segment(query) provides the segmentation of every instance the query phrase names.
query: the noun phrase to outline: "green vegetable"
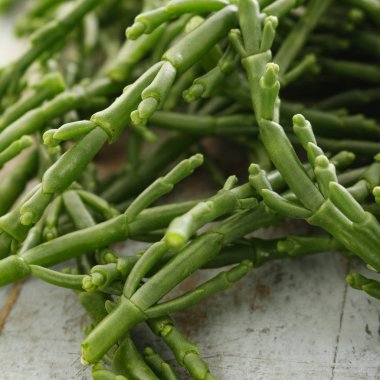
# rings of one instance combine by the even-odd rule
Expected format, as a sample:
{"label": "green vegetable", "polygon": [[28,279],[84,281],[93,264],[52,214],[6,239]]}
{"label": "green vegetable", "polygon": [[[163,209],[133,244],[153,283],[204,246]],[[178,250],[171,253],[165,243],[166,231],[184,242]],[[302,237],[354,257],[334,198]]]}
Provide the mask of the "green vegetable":
{"label": "green vegetable", "polygon": [[[197,347],[175,325],[175,314],[233,286],[244,277],[250,282],[250,270],[275,260],[287,260],[327,251],[340,251],[349,259],[360,258],[371,270],[380,271],[380,165],[379,120],[376,106],[379,98],[379,69],[373,61],[379,56],[379,6],[374,0],[302,0],[152,0],[123,2],[119,0],[77,0],[71,4],[61,1],[37,0],[26,10],[15,29],[19,35],[31,35],[31,46],[18,59],[0,71],[0,286],[33,276],[49,284],[74,290],[91,319],[82,344],[82,362],[91,365],[94,380],[158,379],[179,380],[173,359],[196,380],[216,379]],[[310,226],[308,233],[264,239],[249,235],[261,229],[281,225],[283,232],[292,218]],[[144,322],[170,349],[168,358],[153,340],[141,355],[134,327]],[[354,272],[345,279],[354,288],[380,299],[379,281]],[[213,267],[213,275],[173,296],[171,292],[195,272]],[[131,239],[149,242],[144,248],[125,257],[116,243]],[[62,270],[48,267],[70,261],[71,267]],[[104,156],[113,165],[104,176]],[[195,190],[193,176],[198,186],[208,183],[204,191]],[[0,5],[4,12],[11,5],[4,0]],[[204,168],[193,172],[205,162]]]}

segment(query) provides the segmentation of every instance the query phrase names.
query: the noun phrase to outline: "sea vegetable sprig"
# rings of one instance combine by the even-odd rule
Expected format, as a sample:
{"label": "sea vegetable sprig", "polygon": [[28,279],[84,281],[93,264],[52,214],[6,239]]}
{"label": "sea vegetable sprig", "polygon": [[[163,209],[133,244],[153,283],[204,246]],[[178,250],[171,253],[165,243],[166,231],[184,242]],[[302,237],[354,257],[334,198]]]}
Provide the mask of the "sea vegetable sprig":
{"label": "sea vegetable sprig", "polygon": [[38,57],[42,54],[46,54],[50,49],[54,49],[55,43],[65,39],[70,31],[76,26],[81,19],[92,10],[99,5],[99,1],[95,0],[78,0],[69,13],[68,13],[63,17],[50,22],[31,36],[31,47],[17,60],[5,68],[0,77],[0,97],[3,97],[7,92],[12,90],[16,86],[19,79],[26,70],[34,61]]}
{"label": "sea vegetable sprig", "polygon": [[[243,239],[223,247],[220,253],[213,259],[205,264],[202,268],[219,268],[231,265],[238,264],[231,272],[221,272],[210,281],[170,301],[164,302],[150,308],[145,313],[150,317],[155,317],[169,311],[179,310],[198,302],[202,299],[231,286],[248,272],[252,263],[253,268],[257,268],[270,261],[288,259],[328,251],[344,251],[344,246],[334,238],[322,235],[314,236],[289,236],[277,239],[261,239],[257,238]],[[85,275],[59,272],[39,266],[31,265],[31,274],[44,281],[54,285],[66,288],[85,291],[91,293],[100,291],[109,294],[120,295],[119,284],[125,283],[128,278],[128,288],[132,289],[130,285],[137,282],[144,276],[148,278],[153,275],[175,256],[175,252],[165,252],[157,258],[150,265],[151,269],[147,268],[147,261],[144,257],[144,263],[137,265],[138,261],[146,252],[139,252],[133,256],[117,257],[111,261],[92,267],[89,274]],[[152,245],[147,251],[147,256],[154,251],[156,255],[163,246],[162,242],[157,245]],[[134,273],[130,277],[130,273],[136,265]],[[152,258],[148,261],[152,262]]]}
{"label": "sea vegetable sprig", "polygon": [[0,207],[0,214],[2,215],[9,211],[11,207],[24,190],[29,180],[33,178],[36,175],[38,166],[38,157],[37,152],[34,148],[17,166],[0,181],[0,196],[1,200]]}
{"label": "sea vegetable sprig", "polygon": [[173,320],[168,316],[162,316],[164,317],[150,319],[147,323],[153,332],[158,336],[160,336],[165,343],[171,350],[175,356],[178,363],[187,369],[192,377],[197,380],[212,380],[216,379],[210,372],[210,370],[205,362],[200,355],[199,348],[185,337],[175,325]]}
{"label": "sea vegetable sprig", "polygon": [[[372,214],[365,212],[353,196],[354,195],[359,199],[364,199],[371,193],[371,185],[375,186],[378,180],[378,162],[373,168],[373,175],[369,170],[368,183],[364,178],[350,188],[351,193],[338,183],[334,167],[320,149],[310,141],[307,142],[309,158],[313,163],[313,167],[319,190],[326,200],[313,208],[305,204],[298,196],[295,202],[287,200],[277,194],[268,186],[263,186],[262,182],[257,180],[262,175],[258,165],[251,166],[251,184],[259,191],[267,205],[281,214],[289,217],[304,218],[311,224],[322,227],[343,243],[347,248],[355,253],[368,263],[375,268],[379,268],[376,238],[379,234],[375,233],[380,227],[376,219]],[[301,128],[305,128],[305,120],[298,115],[294,118]],[[335,222],[335,228],[330,222]],[[352,233],[352,237],[348,236]]]}
{"label": "sea vegetable sprig", "polygon": [[[181,250],[159,271],[133,293],[134,286],[130,288],[127,280],[125,289],[128,293],[122,295],[117,307],[84,341],[82,345],[84,361],[91,363],[99,360],[106,351],[125,333],[134,326],[147,318],[146,313],[151,306],[157,302],[174,287],[196,270],[218,255],[222,247],[256,229],[270,225],[278,220],[277,215],[267,212],[263,205],[253,211],[247,210],[242,211],[220,223],[209,231],[199,236]],[[149,266],[145,266],[140,277],[154,265],[166,249],[164,241],[152,247],[152,254],[144,256],[138,261],[140,268],[145,261]],[[113,330],[112,335],[105,333],[112,324]],[[120,319],[126,322],[120,324]],[[153,256],[153,252],[159,254]]]}
{"label": "sea vegetable sprig", "polygon": [[[0,223],[3,230],[14,239],[21,241],[25,238],[29,225],[35,223],[41,216],[46,207],[55,193],[60,193],[70,186],[73,182],[83,171],[88,164],[108,139],[107,133],[101,128],[97,127],[91,131],[68,151],[52,166],[45,172],[42,180],[42,184],[31,192],[32,196],[27,203],[23,204],[19,210],[19,214],[16,218],[15,211],[3,217]],[[19,218],[19,222],[12,225],[9,223],[9,219]],[[143,79],[134,86],[138,88],[142,81],[144,85],[144,75]],[[133,93],[134,87],[132,87],[128,93]],[[149,71],[145,78],[149,76]],[[123,120],[120,120],[122,126]],[[24,215],[27,214],[27,219]]]}
{"label": "sea vegetable sprig", "polygon": [[[66,35],[59,35],[56,28],[42,28],[42,38],[12,68],[23,65],[21,72],[7,67],[0,80],[4,113],[0,118],[0,160],[5,166],[0,183],[0,258],[0,285],[32,275],[53,285],[75,290],[92,319],[83,344],[83,360],[94,364],[92,372],[94,379],[178,379],[159,349],[146,349],[143,356],[136,348],[133,326],[148,321],[162,341],[168,345],[178,363],[197,380],[214,378],[195,345],[181,334],[169,314],[181,311],[233,285],[253,269],[273,260],[290,259],[323,251],[342,251],[347,258],[361,257],[371,269],[379,270],[380,167],[372,158],[380,149],[376,109],[378,69],[369,61],[378,56],[375,25],[377,6],[370,0],[317,1],[281,0],[216,0],[130,1],[108,0],[100,3],[99,9],[78,16],[71,28],[79,38],[65,47]],[[164,196],[204,160],[198,154],[174,166],[178,160],[196,152],[199,148],[218,173],[219,189],[200,199],[195,199],[191,180],[181,186],[192,200],[167,204]],[[260,228],[282,224],[288,218],[305,219],[311,226],[308,234],[263,240],[246,235]],[[205,268],[220,268],[215,276],[172,298],[170,292],[193,272]],[[45,23],[60,2],[40,0],[33,4],[43,18],[31,18],[26,30],[34,30],[39,23]],[[351,286],[378,297],[379,282],[355,273],[346,278]],[[125,258],[113,244],[130,238],[150,242],[147,248]],[[240,175],[241,157],[255,157],[246,182],[239,183],[233,174]],[[102,156],[111,154],[112,167],[118,161],[121,167],[102,180]],[[46,267],[74,258],[78,268],[59,271]],[[135,23],[127,30],[128,42],[113,38],[135,17]],[[42,82],[32,89],[24,85],[35,82],[32,64],[39,64],[37,76]],[[40,182],[18,200],[31,178]],[[83,0],[68,5],[63,21],[78,4],[91,3]],[[117,152],[127,138],[126,154],[119,158]],[[35,48],[55,40],[43,51],[30,55]],[[20,151],[32,141],[28,136],[34,139],[30,155]],[[330,156],[344,147],[358,153],[358,159],[349,151]],[[10,161],[14,156],[21,164],[12,170]],[[103,150],[106,143],[119,141],[117,145]],[[62,68],[64,81],[54,72]],[[46,80],[52,71],[56,82]],[[278,90],[286,86],[281,101]],[[150,143],[154,147],[146,155],[145,150]],[[300,155],[292,146],[303,147]],[[191,104],[183,102],[182,91]],[[165,205],[151,207],[158,200]]]}
{"label": "sea vegetable sprig", "polygon": [[30,110],[35,108],[45,101],[54,97],[65,89],[64,80],[60,74],[56,72],[57,73],[50,73],[46,75],[36,84],[32,85],[32,86],[25,96],[21,97],[18,101],[7,108],[0,117],[0,132],[7,127],[13,122]]}
{"label": "sea vegetable sprig", "polygon": [[363,291],[369,295],[375,298],[380,299],[380,282],[373,279],[370,279],[358,273],[350,273],[346,278],[347,283],[353,288],[358,290],[362,290]]}
{"label": "sea vegetable sprig", "polygon": [[[223,188],[215,195],[199,203],[186,213],[174,219],[169,225],[165,233],[164,239],[169,248],[175,250],[182,247],[191,237],[197,230],[225,214],[229,214],[235,212],[239,209],[254,209],[258,204],[260,197],[260,193],[247,183],[236,187],[237,181],[236,177],[230,177],[226,182]],[[286,183],[277,170],[268,173],[267,185],[277,190],[282,190],[286,188]],[[337,166],[342,167],[351,162],[352,157],[347,151],[330,158]],[[371,178],[375,176],[373,174],[365,175],[366,171],[353,178],[358,179],[366,177]],[[363,199],[367,196],[363,194],[368,187],[365,186],[360,191]],[[305,165],[305,168],[311,176],[310,166]],[[371,170],[367,169],[369,173],[376,172],[377,166]],[[346,177],[341,179],[346,182]]]}
{"label": "sea vegetable sprig", "polygon": [[[247,73],[251,89],[252,103],[259,126],[261,138],[272,161],[286,181],[289,187],[295,194],[299,203],[295,203],[278,196],[269,188],[262,187],[260,183],[254,182],[256,187],[264,198],[264,201],[281,213],[287,213],[295,217],[305,218],[311,224],[322,227],[343,243],[347,248],[355,253],[374,268],[380,269],[380,256],[378,252],[380,225],[372,214],[365,212],[346,189],[337,183],[335,169],[317,145],[310,123],[305,120],[302,115],[296,115],[293,119],[295,133],[306,151],[318,182],[318,187],[313,183],[300,162],[283,129],[277,122],[276,111],[278,104],[279,83],[278,79],[279,67],[269,62],[271,53],[261,53],[257,47],[247,51],[248,55],[241,61]],[[245,12],[241,6],[239,12],[245,47],[252,46],[252,35],[244,31],[244,26],[248,20],[255,22],[258,18],[258,12]],[[240,3],[248,5],[257,9],[256,1],[249,1]],[[258,170],[254,167],[254,174]]]}
{"label": "sea vegetable sprig", "polygon": [[[92,120],[92,129],[75,145],[68,151],[51,167],[47,170],[42,180],[42,185],[33,196],[27,208],[22,206],[20,218],[21,224],[28,225],[36,222],[47,205],[50,201],[53,194],[62,192],[76,179],[107,140],[116,141],[130,119],[130,114],[137,104],[142,93],[165,65],[165,60],[154,65],[133,84],[127,87],[124,92],[110,107],[93,115]],[[223,13],[214,15],[187,37],[195,33],[204,33],[209,30],[212,36],[208,43],[189,51],[186,44],[187,39],[182,39],[180,43],[170,49],[165,56],[169,66],[173,64],[173,69],[181,71],[195,63],[209,47],[213,46],[231,27],[230,23],[236,19],[236,8],[225,8]],[[0,226],[11,236],[15,239],[23,239],[27,230],[20,225],[16,231],[4,219]],[[175,57],[183,57],[177,62]],[[28,217],[22,216],[27,213]]]}
{"label": "sea vegetable sprig", "polygon": [[[42,130],[48,122],[57,117],[63,116],[66,112],[76,109],[87,108],[94,100],[96,104],[97,99],[107,98],[115,92],[121,90],[130,77],[132,70],[143,56],[149,51],[162,33],[163,29],[161,28],[154,33],[138,41],[134,42],[127,41],[122,47],[119,53],[110,66],[108,66],[101,71],[103,74],[91,81],[86,81],[64,91],[60,92],[50,100],[36,107],[32,107],[25,113],[12,121],[0,135],[1,139],[0,151],[17,139],[24,135],[29,135]],[[50,79],[46,84],[45,91],[51,92],[58,86],[63,86],[63,82],[56,83],[58,78],[53,77],[54,81]],[[76,137],[81,134],[75,134],[71,135],[62,131],[63,136],[57,136],[57,142],[62,140]],[[33,97],[33,105],[39,105],[35,102],[39,98]],[[40,91],[39,96],[44,95]]]}
{"label": "sea vegetable sprig", "polygon": [[91,215],[86,209],[78,194],[73,191],[64,192],[63,198],[64,202],[77,230],[20,253],[0,261],[2,275],[0,281],[2,285],[23,278],[30,274],[29,265],[49,266],[97,249],[104,248],[115,242],[127,239],[131,234],[144,232],[165,227],[172,218],[183,211],[180,206],[168,208],[164,206],[159,207],[155,213],[148,212],[148,219],[141,223],[141,216],[144,220],[144,209],[163,195],[171,191],[175,184],[191,174],[202,162],[202,155],[196,155],[188,159],[184,160],[175,167],[165,176],[158,179],[139,196],[129,207],[125,213],[114,217],[102,223],[96,224]]}
{"label": "sea vegetable sprig", "polygon": [[[232,6],[227,6],[207,19],[204,23],[188,34],[175,46],[171,48],[162,56],[163,64],[160,70],[150,85],[145,88],[141,95],[142,99],[136,110],[131,115],[132,121],[136,124],[145,124],[147,119],[151,117],[155,110],[163,104],[176,77],[180,73],[184,72],[192,66],[196,61],[200,60],[205,53],[224,37],[235,24],[236,20],[236,7]],[[203,44],[191,44],[190,41],[197,40],[206,34],[208,35],[207,40],[203,40]]]}

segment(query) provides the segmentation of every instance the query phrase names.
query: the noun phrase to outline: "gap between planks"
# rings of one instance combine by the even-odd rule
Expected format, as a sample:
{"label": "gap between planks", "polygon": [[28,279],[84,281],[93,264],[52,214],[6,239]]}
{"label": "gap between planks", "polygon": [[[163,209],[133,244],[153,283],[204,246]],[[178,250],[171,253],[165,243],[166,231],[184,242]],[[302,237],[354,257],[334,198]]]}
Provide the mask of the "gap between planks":
{"label": "gap between planks", "polygon": [[25,280],[24,280],[14,283],[12,287],[12,288],[7,298],[6,304],[4,306],[1,311],[0,316],[0,334],[1,334],[4,328],[7,319],[13,307],[17,301],[18,298],[23,284],[24,284]]}
{"label": "gap between planks", "polygon": [[[334,380],[335,376],[336,363],[339,346],[341,330],[342,330],[343,318],[346,303],[347,297],[348,288],[348,284],[349,283],[345,282],[342,304],[341,305],[341,309],[339,323],[339,328],[338,333],[336,339],[336,343],[331,370],[332,370],[330,380]],[[351,268],[351,262],[348,262],[345,269],[345,277],[347,276]]]}

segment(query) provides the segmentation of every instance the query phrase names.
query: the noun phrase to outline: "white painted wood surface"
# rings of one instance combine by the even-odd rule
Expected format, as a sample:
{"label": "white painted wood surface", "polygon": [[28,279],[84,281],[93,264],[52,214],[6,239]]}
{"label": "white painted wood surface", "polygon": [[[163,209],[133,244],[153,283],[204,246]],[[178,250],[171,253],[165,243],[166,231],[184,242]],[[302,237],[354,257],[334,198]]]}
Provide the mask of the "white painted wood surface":
{"label": "white painted wood surface", "polygon": [[[350,264],[339,255],[326,253],[322,255],[281,262],[275,262],[254,270],[242,281],[233,288],[177,315],[178,325],[188,337],[199,344],[202,353],[216,377],[221,380],[280,380],[284,379],[301,380],[351,380],[380,379],[379,355],[380,339],[380,303],[357,291],[350,289],[344,282],[345,274],[359,264]],[[91,378],[89,372],[80,362],[80,343],[83,337],[82,329],[88,321],[74,293],[45,284],[35,279],[30,279],[22,285],[20,295],[7,321],[0,339],[1,379],[76,379],[85,380]],[[134,338],[141,349],[148,344],[164,352],[167,360],[174,363],[170,354],[154,336],[142,325],[134,330]],[[209,270],[190,279],[181,291],[210,275]],[[0,306],[4,303],[12,287],[0,288]],[[188,377],[182,372],[183,380]]]}
{"label": "white painted wood surface", "polygon": [[26,43],[25,40],[18,39],[14,38],[13,33],[13,29],[15,20],[17,15],[16,10],[10,13],[9,15],[3,16],[0,15],[0,52],[1,50],[0,59],[0,67],[10,62],[20,55],[25,48]]}
{"label": "white painted wood surface", "polygon": [[[338,254],[326,254],[283,262],[272,263],[253,271],[242,281],[233,288],[177,315],[176,320],[187,336],[198,344],[214,375],[221,380],[353,380],[380,379],[379,355],[380,349],[380,303],[360,292],[350,289],[345,283],[344,279],[349,270],[365,269],[358,263],[350,264]],[[29,279],[22,286],[20,294],[6,322],[0,341],[0,379],[5,380],[33,379],[84,380],[91,378],[89,370],[80,364],[80,343],[83,337],[82,329],[88,321],[74,293],[45,284],[35,279]],[[2,19],[0,25],[1,64],[18,53],[22,45],[9,39],[11,19]],[[136,328],[133,333],[139,347],[149,344],[163,352],[166,359],[174,364],[173,357],[143,325]],[[4,305],[13,287],[0,288],[0,308]],[[182,286],[182,290],[209,275],[210,271],[197,275]],[[133,245],[128,250],[133,253]],[[184,371],[181,378],[186,379]]]}

